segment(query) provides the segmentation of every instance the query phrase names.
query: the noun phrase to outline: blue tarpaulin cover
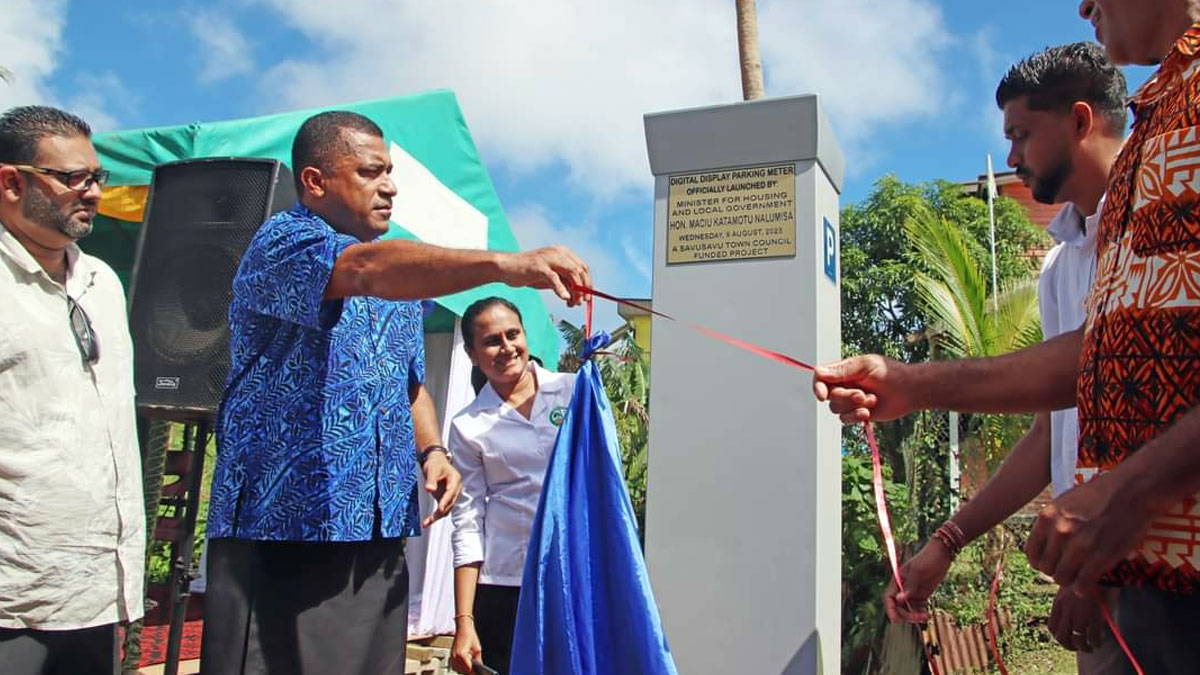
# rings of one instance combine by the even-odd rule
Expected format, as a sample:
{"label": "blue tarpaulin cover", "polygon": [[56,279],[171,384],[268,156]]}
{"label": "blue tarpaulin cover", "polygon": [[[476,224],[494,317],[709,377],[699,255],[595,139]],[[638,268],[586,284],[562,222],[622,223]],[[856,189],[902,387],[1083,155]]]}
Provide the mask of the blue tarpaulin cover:
{"label": "blue tarpaulin cover", "polygon": [[610,340],[602,332],[587,342],[569,410],[559,432],[545,478],[523,574],[510,671],[513,675],[672,675],[678,674],[664,634],[639,545],[634,512],[623,479],[618,438],[611,409],[596,365],[586,358]]}

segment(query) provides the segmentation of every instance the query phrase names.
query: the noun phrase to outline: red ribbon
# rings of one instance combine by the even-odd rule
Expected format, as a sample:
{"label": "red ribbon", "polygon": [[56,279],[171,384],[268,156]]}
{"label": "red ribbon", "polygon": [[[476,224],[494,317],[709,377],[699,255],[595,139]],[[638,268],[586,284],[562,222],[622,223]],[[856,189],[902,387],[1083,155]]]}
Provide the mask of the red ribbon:
{"label": "red ribbon", "polygon": [[1137,675],[1144,675],[1144,671],[1134,656],[1130,648],[1119,630],[1103,597],[1097,592],[1096,598],[1099,603],[1102,615],[1114,637],[1136,671]]}
{"label": "red ribbon", "polygon": [[[882,462],[871,424],[865,420],[862,424],[872,457],[873,476],[872,480],[880,529],[884,540],[893,579],[900,593],[906,594],[900,572],[896,546],[886,502],[882,471]],[[684,324],[693,330],[723,342],[790,367],[806,371],[814,371],[813,366],[785,354],[755,345],[697,324]],[[573,289],[588,296],[585,311],[585,339],[591,335],[593,296],[644,311],[654,316],[673,321],[679,321],[674,317],[646,306],[584,286],[575,284]],[[1002,559],[998,562],[989,597],[988,612],[988,630],[991,650],[1001,675],[1007,675],[997,644],[998,625],[995,608],[1002,571]],[[1117,641],[1139,675],[1145,675],[1120,632],[1103,600],[1098,598],[1104,618]],[[922,638],[922,647],[933,675],[940,675],[938,667],[932,656],[928,645]],[[909,604],[909,612],[914,611]]]}
{"label": "red ribbon", "polygon": [[[797,369],[812,371],[814,367],[804,362],[782,353],[755,345],[697,324],[685,324],[691,329],[700,333],[763,357]],[[576,285],[575,289],[589,295],[609,300],[618,304],[636,308],[658,317],[677,322],[676,318],[646,306],[590,288]],[[589,329],[585,329],[585,333],[590,335],[591,309],[593,300],[589,299],[586,304],[585,315],[585,321]]]}
{"label": "red ribbon", "polygon": [[[896,547],[887,506],[883,480],[881,456],[874,435],[872,425],[865,420],[862,424],[865,431],[866,439],[871,452],[873,473],[872,482],[876,500],[877,516],[885,543],[893,579],[899,592],[907,597],[905,602],[910,613],[914,611],[908,600],[900,572]],[[940,671],[926,642],[922,637],[921,644],[932,675],[940,675]]]}

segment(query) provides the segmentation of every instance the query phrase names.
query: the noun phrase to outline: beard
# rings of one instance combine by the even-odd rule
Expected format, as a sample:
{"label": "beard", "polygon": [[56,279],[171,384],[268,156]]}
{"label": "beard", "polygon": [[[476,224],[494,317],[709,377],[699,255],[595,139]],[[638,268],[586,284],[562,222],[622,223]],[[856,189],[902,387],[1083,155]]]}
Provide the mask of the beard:
{"label": "beard", "polygon": [[1031,188],[1034,199],[1038,202],[1044,204],[1055,204],[1058,200],[1058,195],[1073,169],[1070,158],[1064,158],[1061,162],[1045,171],[1041,176],[1033,176]]}
{"label": "beard", "polygon": [[79,240],[91,233],[93,226],[90,221],[80,222],[72,218],[70,214],[64,213],[61,207],[57,207],[43,194],[38,190],[34,189],[26,191],[26,197],[23,201],[22,215],[32,222],[53,229],[74,240]]}

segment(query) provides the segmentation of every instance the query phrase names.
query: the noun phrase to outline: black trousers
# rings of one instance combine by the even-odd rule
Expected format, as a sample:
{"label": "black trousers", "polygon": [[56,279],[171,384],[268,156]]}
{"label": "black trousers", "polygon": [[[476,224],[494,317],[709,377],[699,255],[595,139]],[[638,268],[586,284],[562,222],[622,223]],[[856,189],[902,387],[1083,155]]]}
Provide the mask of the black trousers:
{"label": "black trousers", "polygon": [[[1117,623],[1131,650],[1147,675],[1193,675],[1200,672],[1200,593],[1189,595],[1170,593],[1153,588],[1126,587],[1121,590],[1117,605]],[[1120,667],[1104,673],[1126,673],[1133,675],[1134,671],[1126,660],[1122,660]]]}
{"label": "black trousers", "polygon": [[520,591],[519,587],[481,584],[477,586],[474,607],[476,633],[480,640],[484,664],[504,674],[509,673],[514,632]]}
{"label": "black trousers", "polygon": [[403,538],[356,542],[267,542],[233,539],[209,540],[202,660],[204,675],[404,675],[407,634],[408,582]]}
{"label": "black trousers", "polygon": [[0,672],[4,675],[115,675],[120,673],[116,627],[114,623],[96,627],[62,631],[0,628]]}

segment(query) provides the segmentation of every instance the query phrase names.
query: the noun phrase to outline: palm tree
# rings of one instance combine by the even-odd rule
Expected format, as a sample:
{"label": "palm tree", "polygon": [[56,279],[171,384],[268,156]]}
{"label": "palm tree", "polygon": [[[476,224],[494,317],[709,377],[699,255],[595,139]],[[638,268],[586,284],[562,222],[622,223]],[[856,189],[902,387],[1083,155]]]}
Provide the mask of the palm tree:
{"label": "palm tree", "polygon": [[937,349],[944,358],[960,358],[993,356],[1036,343],[1041,337],[1037,306],[1036,279],[1022,279],[1001,288],[995,303],[989,302],[987,282],[981,270],[981,265],[970,252],[962,232],[949,222],[936,216],[928,208],[922,207],[906,222],[906,230],[921,260],[930,271],[918,273],[916,279],[919,296],[937,331]]}
{"label": "palm tree", "polygon": [[[918,272],[915,278],[918,296],[930,321],[926,333],[931,342],[932,358],[975,358],[995,356],[1035,344],[1041,340],[1040,316],[1038,312],[1036,279],[1020,279],[1002,286],[994,298],[989,297],[987,280],[981,271],[983,267],[972,254],[961,231],[949,222],[936,216],[928,208],[919,208],[906,223],[906,229],[917,255],[928,272]],[[1010,446],[1025,431],[1021,418],[1001,415],[979,415],[975,418],[982,457],[990,470],[994,468]]]}
{"label": "palm tree", "polygon": [[[984,268],[971,252],[961,230],[922,206],[905,224],[917,258],[928,272],[917,272],[915,279],[918,298],[929,320],[926,334],[931,344],[931,358],[978,358],[995,356],[1036,344],[1042,338],[1037,298],[1037,281],[1033,278],[1016,279],[1004,285],[990,298]],[[983,464],[990,475],[1028,427],[1029,416],[987,414],[969,416],[964,447],[968,466]],[[1009,542],[1003,528],[995,528],[985,537],[980,569],[991,570],[1003,556]],[[909,484],[911,497],[916,504],[921,498],[918,494],[938,492],[912,475]],[[913,446],[908,452],[923,451]],[[916,466],[910,456],[908,466]]]}
{"label": "palm tree", "polygon": [[13,80],[13,73],[5,67],[0,66],[0,79],[7,83],[11,84]]}
{"label": "palm tree", "polygon": [[558,372],[577,372],[582,365],[579,357],[586,338],[581,327],[576,326],[565,320],[560,320],[557,325],[564,348],[559,357]]}
{"label": "palm tree", "polygon": [[639,537],[644,546],[644,535],[648,458],[649,400],[649,365],[647,357],[628,333],[607,349],[608,353],[599,362],[599,368],[614,415],[614,421],[621,448],[622,469],[638,525]]}
{"label": "palm tree", "polygon": [[[644,537],[645,508],[648,456],[649,390],[649,370],[648,357],[637,345],[629,333],[594,356],[612,409],[621,450],[622,470],[638,524],[639,536]],[[577,372],[582,365],[579,357],[584,341],[584,330],[562,319],[557,325],[565,347],[559,359],[558,370],[562,372]]]}
{"label": "palm tree", "polygon": [[741,69],[741,77],[744,100],[753,100],[764,97],[764,86],[761,59],[759,54],[756,9],[756,0],[736,0],[738,44]]}

